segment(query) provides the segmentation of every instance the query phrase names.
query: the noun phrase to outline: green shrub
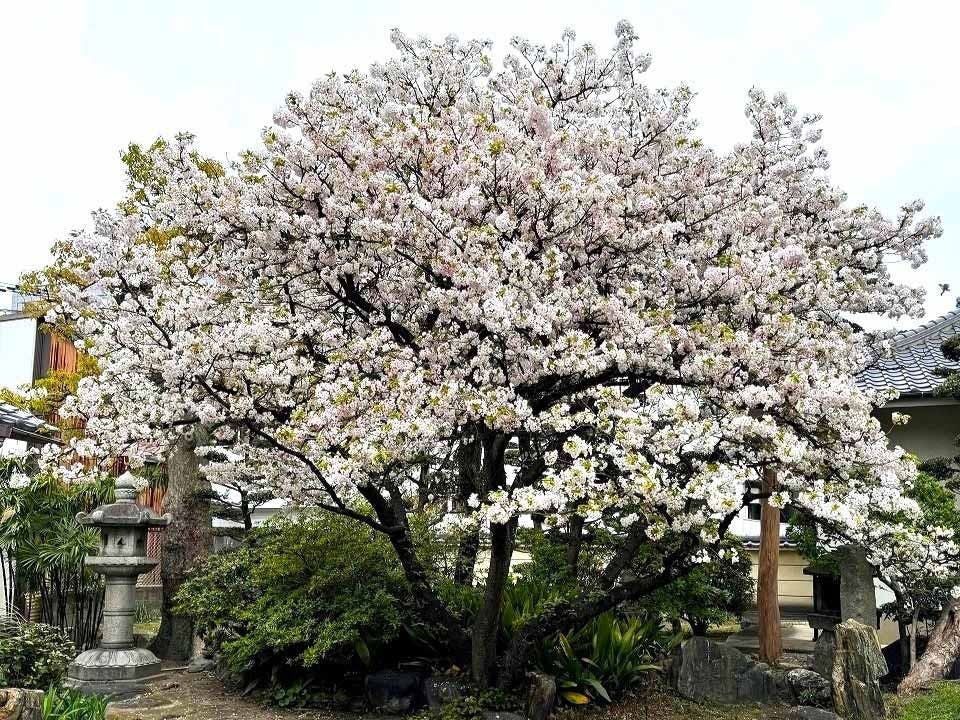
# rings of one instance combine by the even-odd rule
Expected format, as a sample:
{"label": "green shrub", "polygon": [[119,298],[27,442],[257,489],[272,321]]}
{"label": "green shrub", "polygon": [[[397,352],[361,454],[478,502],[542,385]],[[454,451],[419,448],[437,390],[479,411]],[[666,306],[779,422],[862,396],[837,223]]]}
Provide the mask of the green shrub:
{"label": "green shrub", "polygon": [[488,712],[516,712],[521,711],[523,704],[520,698],[498,689],[484,689],[464,696],[443,704],[438,715],[426,709],[414,716],[412,720],[485,720]]}
{"label": "green shrub", "polygon": [[250,676],[269,677],[277,684],[293,687],[313,675],[319,675],[321,666],[337,665],[340,676],[352,667],[380,661],[380,650],[398,637],[403,621],[408,587],[386,538],[354,520],[318,511],[293,518],[280,517],[253,531],[237,549],[214,555],[194,571],[177,596],[178,608],[195,620],[199,632],[218,649],[231,670]]}
{"label": "green shrub", "polygon": [[74,645],[67,633],[55,627],[42,624],[25,623],[14,632],[0,639],[0,687],[15,687],[31,689],[45,689],[60,682],[65,676],[68,666],[76,654]]}
{"label": "green shrub", "polygon": [[705,635],[709,626],[722,623],[733,617],[739,619],[755,600],[755,583],[751,575],[751,562],[739,543],[729,539],[711,561],[700,565],[687,575],[676,580],[646,598],[642,604],[644,608],[657,613],[672,621],[686,620],[695,635]]}
{"label": "green shrub", "polygon": [[99,696],[86,696],[77,691],[60,687],[51,687],[44,695],[42,706],[42,716],[44,720],[104,720],[107,703],[107,699]]}

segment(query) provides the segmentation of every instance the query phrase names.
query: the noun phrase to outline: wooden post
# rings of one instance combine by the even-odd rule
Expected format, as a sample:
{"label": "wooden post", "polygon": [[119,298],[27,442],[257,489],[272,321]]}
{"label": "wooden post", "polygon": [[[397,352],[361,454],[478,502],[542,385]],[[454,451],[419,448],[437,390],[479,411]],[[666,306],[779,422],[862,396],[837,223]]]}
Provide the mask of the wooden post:
{"label": "wooden post", "polygon": [[[758,606],[759,638],[759,655],[762,662],[777,663],[782,653],[781,622],[778,599],[778,584],[780,529],[780,511],[764,499],[761,506],[760,535],[757,602]],[[762,492],[767,493],[775,491],[777,487],[776,471],[770,468],[765,468],[762,477]]]}

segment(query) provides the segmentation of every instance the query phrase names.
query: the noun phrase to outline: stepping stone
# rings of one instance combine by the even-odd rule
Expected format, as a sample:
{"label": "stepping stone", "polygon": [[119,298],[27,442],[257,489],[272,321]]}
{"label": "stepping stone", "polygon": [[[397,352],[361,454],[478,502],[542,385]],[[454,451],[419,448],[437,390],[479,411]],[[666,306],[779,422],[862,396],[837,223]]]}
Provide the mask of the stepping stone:
{"label": "stepping stone", "polygon": [[106,710],[105,720],[173,720],[179,718],[187,717],[187,710],[176,700],[165,698],[161,695],[151,694],[109,703]]}

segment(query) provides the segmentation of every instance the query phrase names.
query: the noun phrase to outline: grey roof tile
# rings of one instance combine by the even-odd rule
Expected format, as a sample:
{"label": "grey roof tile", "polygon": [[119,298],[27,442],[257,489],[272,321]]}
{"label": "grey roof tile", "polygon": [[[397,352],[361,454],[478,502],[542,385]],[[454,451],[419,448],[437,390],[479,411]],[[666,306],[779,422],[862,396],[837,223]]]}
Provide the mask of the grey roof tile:
{"label": "grey roof tile", "polygon": [[941,348],[943,341],[960,333],[960,307],[917,328],[898,333],[891,340],[891,356],[876,358],[857,375],[858,384],[864,389],[873,390],[895,389],[902,395],[932,395],[944,379],[934,372],[939,368],[960,370],[960,363],[946,360]]}
{"label": "grey roof tile", "polygon": [[22,432],[42,434],[56,429],[43,420],[9,403],[0,402],[0,425],[7,426]]}

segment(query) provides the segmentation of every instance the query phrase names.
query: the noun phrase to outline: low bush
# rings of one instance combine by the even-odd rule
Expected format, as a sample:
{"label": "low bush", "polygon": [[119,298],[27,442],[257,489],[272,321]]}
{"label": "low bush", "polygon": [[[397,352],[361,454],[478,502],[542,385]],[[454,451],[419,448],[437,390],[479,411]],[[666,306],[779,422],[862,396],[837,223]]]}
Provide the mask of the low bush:
{"label": "low bush", "polygon": [[755,599],[755,582],[751,575],[751,562],[738,541],[728,540],[720,550],[714,553],[710,561],[697,566],[693,571],[654,593],[644,600],[643,607],[677,624],[682,619],[689,624],[694,635],[705,635],[710,626],[723,623],[731,618],[740,619]]}
{"label": "low bush", "polygon": [[52,687],[45,693],[42,704],[42,714],[43,720],[104,720],[107,703],[107,699],[96,695],[86,696],[77,691],[60,687]]}
{"label": "low bush", "polygon": [[[194,571],[177,596],[180,611],[194,618],[199,632],[217,649],[231,671],[250,677],[267,678],[282,688],[308,685],[311,677],[325,675],[342,677],[369,664],[382,663],[382,648],[398,638],[403,622],[408,588],[387,540],[360,523],[331,513],[304,513],[295,518],[276,518],[251,533],[237,549],[214,555]],[[337,666],[336,672],[322,673],[321,668]],[[290,703],[284,694],[282,704]]]}
{"label": "low bush", "polygon": [[42,624],[24,623],[16,629],[0,638],[0,687],[14,687],[30,689],[44,689],[60,683],[65,676],[69,664],[76,655],[75,646],[66,632],[55,627]]}

